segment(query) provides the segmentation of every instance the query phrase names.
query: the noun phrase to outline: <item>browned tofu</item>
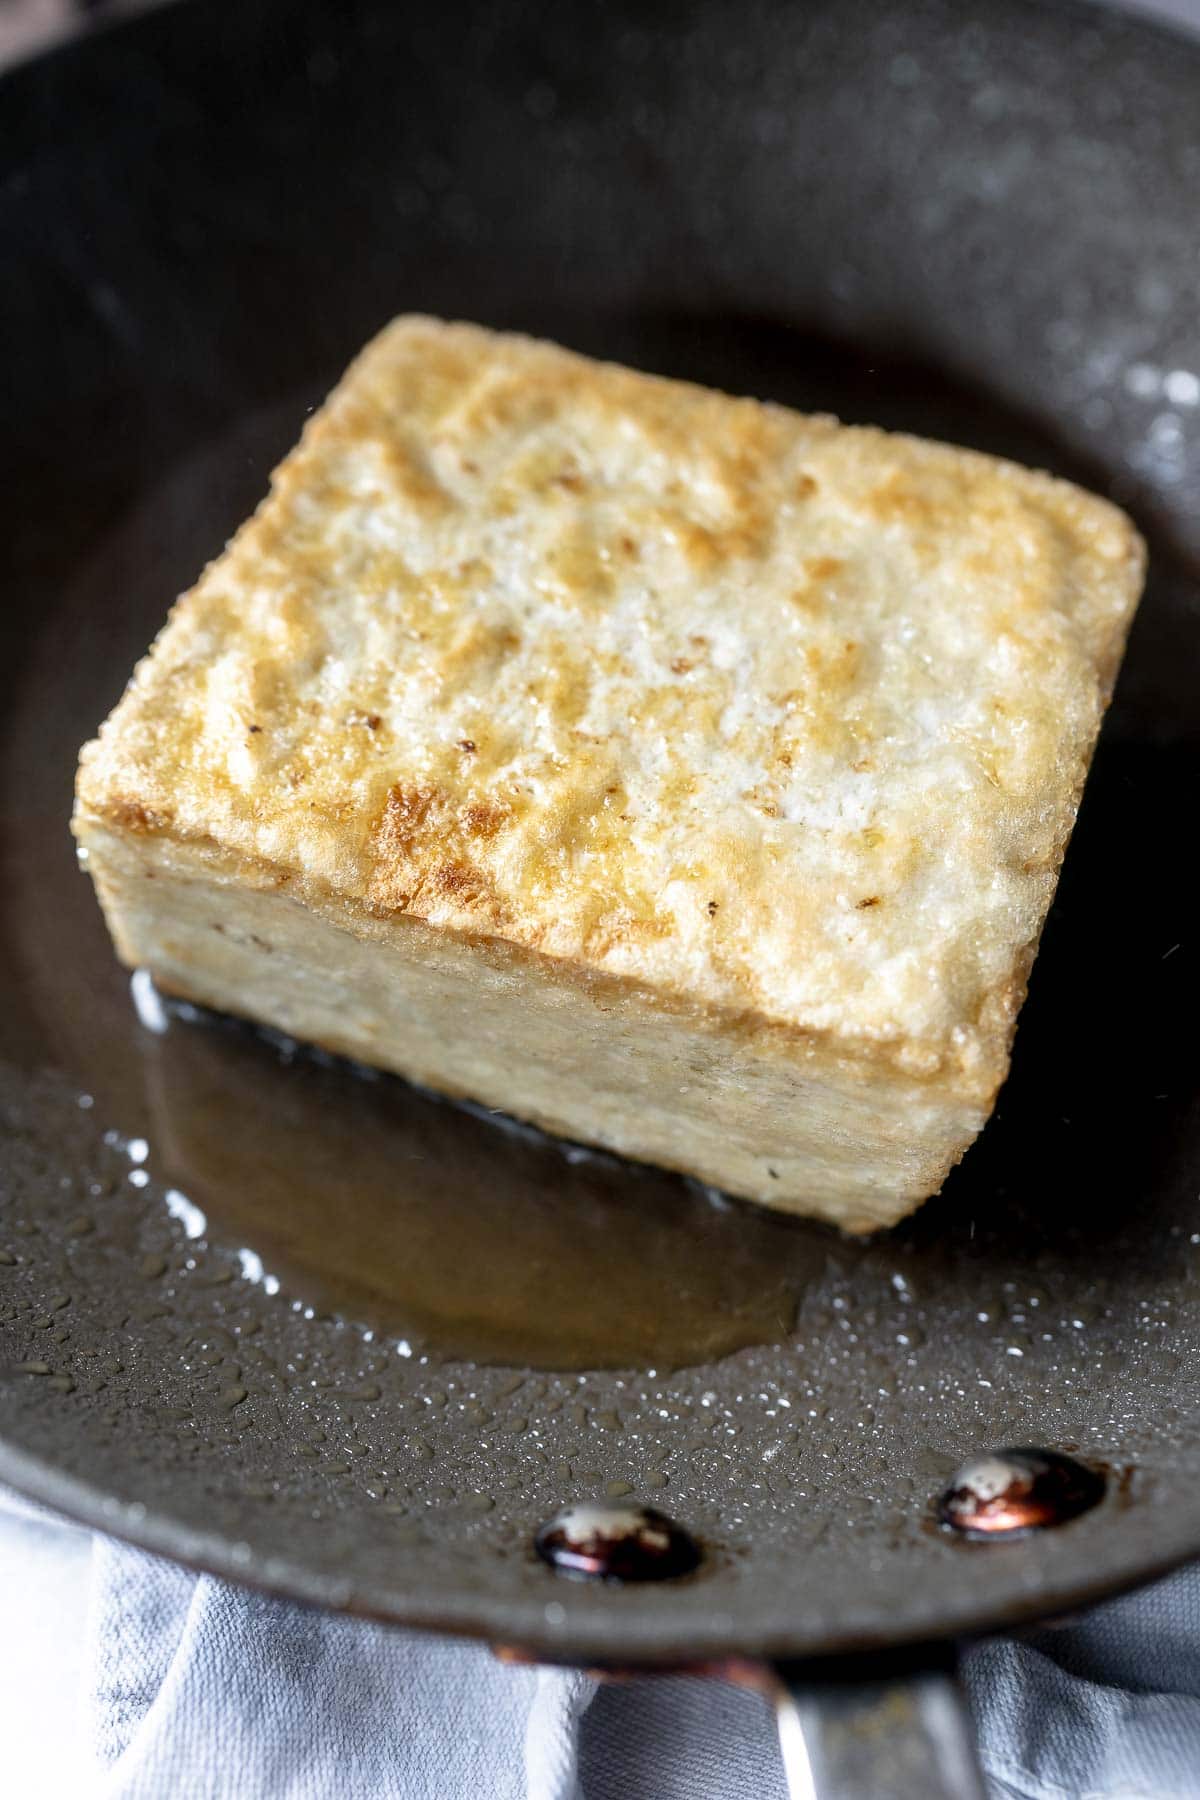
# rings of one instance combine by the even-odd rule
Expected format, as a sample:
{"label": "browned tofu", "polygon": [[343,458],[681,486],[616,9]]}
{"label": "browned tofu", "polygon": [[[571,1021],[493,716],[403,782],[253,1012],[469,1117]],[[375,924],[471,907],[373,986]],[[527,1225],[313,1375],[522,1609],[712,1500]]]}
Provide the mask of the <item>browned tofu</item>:
{"label": "browned tofu", "polygon": [[262,506],[178,605],[81,764],[74,826],[123,961],[149,968],[162,986],[582,1140],[688,1172],[735,1193],[863,1231],[894,1222],[937,1188],[986,1120],[1006,1071],[1016,1017],[1143,576],[1143,544],[1121,511],[1073,486],[989,457],[651,378],[528,339],[403,317],[367,347],[282,465]]}

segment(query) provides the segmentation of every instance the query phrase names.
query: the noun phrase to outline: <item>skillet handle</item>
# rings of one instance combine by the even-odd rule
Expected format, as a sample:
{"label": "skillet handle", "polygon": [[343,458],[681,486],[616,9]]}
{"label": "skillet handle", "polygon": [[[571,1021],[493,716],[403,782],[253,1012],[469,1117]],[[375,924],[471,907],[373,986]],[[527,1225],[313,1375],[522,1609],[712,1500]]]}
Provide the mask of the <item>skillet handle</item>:
{"label": "skillet handle", "polygon": [[824,1665],[779,1663],[772,1668],[779,1732],[790,1800],[965,1800],[984,1800],[985,1790],[965,1703],[955,1677],[953,1653],[935,1649],[912,1655]]}

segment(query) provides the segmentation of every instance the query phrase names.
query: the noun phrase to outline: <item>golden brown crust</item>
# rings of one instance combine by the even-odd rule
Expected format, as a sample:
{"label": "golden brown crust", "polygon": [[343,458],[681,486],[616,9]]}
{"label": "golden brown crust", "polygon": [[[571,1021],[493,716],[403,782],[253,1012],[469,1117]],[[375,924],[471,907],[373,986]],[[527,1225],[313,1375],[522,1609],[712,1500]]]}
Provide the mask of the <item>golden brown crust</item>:
{"label": "golden brown crust", "polygon": [[1063,483],[975,454],[801,415],[588,361],[548,345],[424,319],[400,319],[367,349],[277,473],[270,498],[178,607],[80,768],[80,818],[200,844],[362,917],[424,920],[440,931],[495,942],[728,1019],[740,1018],[987,1099],[1002,1078],[1017,1010],[1142,579],[1142,543],[1118,510]]}

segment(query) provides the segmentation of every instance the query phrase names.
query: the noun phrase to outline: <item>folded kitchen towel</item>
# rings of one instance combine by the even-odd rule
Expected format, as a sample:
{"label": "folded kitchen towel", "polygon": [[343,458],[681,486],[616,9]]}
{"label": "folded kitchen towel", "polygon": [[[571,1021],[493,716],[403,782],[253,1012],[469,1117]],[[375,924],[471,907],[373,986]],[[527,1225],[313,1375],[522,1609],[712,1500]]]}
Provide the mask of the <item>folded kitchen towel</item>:
{"label": "folded kitchen towel", "polygon": [[[504,1667],[481,1646],[314,1612],[198,1575],[12,1502],[0,1502],[0,1672],[0,1717],[8,1793],[78,1800],[358,1800],[742,1800],[786,1800],[770,1708],[758,1695],[696,1679],[662,1677],[600,1687],[579,1673]],[[1200,1571],[1199,1566],[1060,1627],[977,1646],[966,1657],[965,1678],[991,1792],[1001,1800],[1196,1800],[1200,1793]],[[27,1781],[12,1760],[22,1741],[17,1646],[39,1641],[44,1664],[51,1617],[61,1615],[59,1656],[81,1676],[80,1767],[69,1786],[40,1785],[32,1764]],[[54,1590],[54,1570],[73,1593],[81,1565],[89,1571],[87,1593],[76,1596],[84,1643],[74,1644],[71,1608]],[[58,1730],[71,1730],[69,1695],[57,1693]],[[9,1575],[42,1567],[39,1584]]]}

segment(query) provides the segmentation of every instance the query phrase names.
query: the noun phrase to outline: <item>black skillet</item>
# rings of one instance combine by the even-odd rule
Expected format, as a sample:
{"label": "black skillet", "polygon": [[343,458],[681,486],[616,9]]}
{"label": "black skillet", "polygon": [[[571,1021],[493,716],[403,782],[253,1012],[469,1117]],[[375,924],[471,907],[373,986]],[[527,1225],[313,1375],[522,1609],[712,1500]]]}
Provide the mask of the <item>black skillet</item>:
{"label": "black skillet", "polygon": [[[1165,32],[1091,7],[963,0],[839,4],[390,4],[192,0],[19,69],[0,86],[3,421],[0,1018],[0,1476],[77,1517],[223,1575],[316,1602],[598,1666],[798,1666],[812,1742],[856,1745],[855,1708],[886,1691],[893,1726],[933,1735],[943,1766],[902,1791],[966,1792],[938,1676],[885,1687],[953,1641],[1083,1605],[1200,1553],[1200,1133],[1193,833],[1200,790],[1200,313],[1200,50]],[[897,1233],[866,1245],[712,1198],[675,1179],[581,1154],[212,1021],[139,1024],[65,832],[74,758],[178,591],[261,494],[268,468],[347,357],[391,313],[412,308],[521,327],[642,366],[1015,454],[1120,497],[1150,536],[1153,573],[1043,948],[1000,1114],[942,1195]],[[931,1499],[964,1456],[1014,1441],[1070,1451],[1108,1477],[1105,1501],[1073,1523],[1011,1542],[966,1545],[933,1523]],[[533,1530],[564,1501],[629,1490],[664,1507],[703,1544],[700,1571],[676,1583],[619,1587],[563,1581],[531,1553]],[[830,1774],[861,1793],[903,1790],[894,1735],[883,1772]]]}

